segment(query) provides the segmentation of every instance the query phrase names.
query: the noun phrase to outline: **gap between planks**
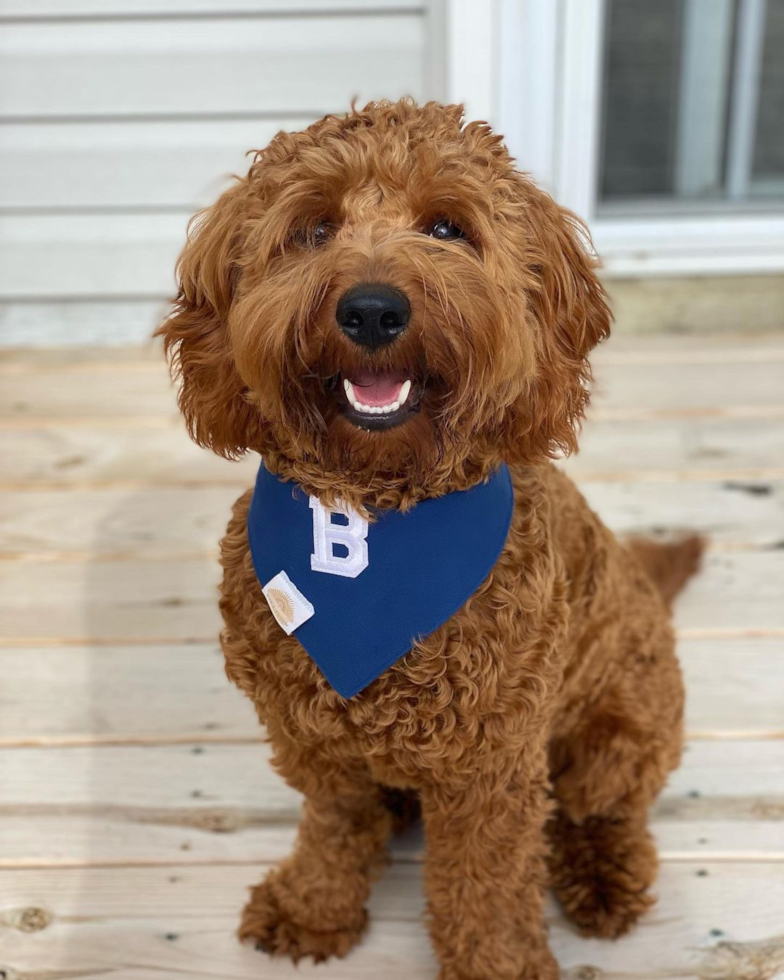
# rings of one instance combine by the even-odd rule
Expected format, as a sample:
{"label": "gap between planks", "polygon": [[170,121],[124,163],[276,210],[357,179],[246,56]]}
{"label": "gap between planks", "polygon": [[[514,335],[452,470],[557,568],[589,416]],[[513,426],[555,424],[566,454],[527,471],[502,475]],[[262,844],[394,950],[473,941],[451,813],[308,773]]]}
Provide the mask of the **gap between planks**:
{"label": "gap between planks", "polygon": [[[683,469],[626,470],[610,471],[585,469],[577,474],[569,474],[579,486],[590,483],[676,483],[680,482],[701,483],[732,481],[784,481],[784,466],[778,467],[749,467],[695,470]],[[117,490],[130,491],[160,488],[194,489],[215,487],[220,488],[234,487],[240,492],[251,488],[253,477],[247,475],[234,478],[219,478],[213,477],[177,479],[163,478],[144,480],[106,479],[62,481],[54,480],[34,480],[0,481],[0,492],[8,492]]]}
{"label": "gap between planks", "polygon": [[[722,408],[707,407],[660,409],[630,408],[591,408],[589,418],[590,423],[647,421],[652,420],[713,419],[776,420],[784,418],[784,405],[755,406],[751,405],[730,405]],[[168,429],[179,422],[179,415],[173,412],[169,415],[147,416],[143,415],[65,416],[13,417],[0,419],[0,431],[28,431],[43,428],[64,428],[123,429],[132,428],[155,429]]]}
{"label": "gap between planks", "polygon": [[[0,860],[0,871],[49,870],[107,870],[128,868],[139,869],[189,869],[231,867],[266,868],[275,867],[280,863],[278,859],[263,860],[256,858],[242,858],[198,859],[185,861],[128,858],[116,861],[103,860],[83,861],[75,859],[64,858],[56,861],[49,859]],[[678,866],[692,864],[696,867],[703,867],[706,863],[723,865],[746,864],[766,864],[779,865],[784,864],[784,854],[727,853],[723,854],[712,853],[704,859],[693,853],[659,855],[659,864]],[[393,855],[390,864],[400,866],[420,866],[423,862],[422,857],[416,854],[407,855],[402,853]]]}
{"label": "gap between planks", "polygon": [[[609,365],[723,364],[784,362],[784,332],[756,334],[640,334],[620,332],[597,348],[594,355],[597,363]],[[159,371],[166,362],[161,341],[151,340],[143,345],[121,345],[114,347],[79,346],[57,347],[11,347],[0,351],[0,374],[49,373],[78,370],[83,371]]]}
{"label": "gap between planks", "polygon": [[[263,733],[257,736],[235,735],[192,731],[180,735],[166,734],[143,734],[128,736],[108,734],[82,735],[64,735],[9,737],[0,737],[0,749],[17,748],[29,749],[111,747],[144,747],[190,745],[266,745]],[[784,738],[784,728],[772,729],[729,729],[718,731],[685,731],[685,737],[692,742],[778,741]]]}
{"label": "gap between planks", "polygon": [[[38,563],[45,564],[64,562],[83,563],[107,562],[118,563],[129,561],[147,561],[157,563],[195,561],[218,561],[220,554],[219,547],[212,548],[176,550],[132,549],[99,552],[93,551],[59,550],[28,552],[0,552],[0,562]],[[779,545],[761,545],[752,541],[736,541],[711,543],[711,552],[715,554],[731,554],[741,552],[754,552],[779,550]],[[655,541],[653,535],[647,535]]]}
{"label": "gap between planks", "polygon": [[[67,637],[0,636],[0,649],[14,647],[32,647],[65,648],[79,646],[93,647],[127,645],[138,646],[158,645],[163,646],[185,646],[214,644],[217,638],[217,633],[205,636],[169,637],[164,636],[156,637],[137,636]],[[769,628],[684,628],[675,632],[678,639],[750,639],[770,637],[784,637],[784,627],[773,627]]]}

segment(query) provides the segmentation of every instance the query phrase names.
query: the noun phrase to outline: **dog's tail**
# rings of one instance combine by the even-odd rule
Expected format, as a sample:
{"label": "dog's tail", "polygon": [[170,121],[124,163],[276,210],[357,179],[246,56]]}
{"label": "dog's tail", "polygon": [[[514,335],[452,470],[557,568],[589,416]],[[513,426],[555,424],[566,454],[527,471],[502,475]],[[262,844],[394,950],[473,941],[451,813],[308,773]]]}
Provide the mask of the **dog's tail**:
{"label": "dog's tail", "polygon": [[644,538],[633,538],[628,541],[629,548],[637,557],[669,605],[691,577],[699,571],[707,542],[705,538],[695,534],[676,541],[663,543]]}

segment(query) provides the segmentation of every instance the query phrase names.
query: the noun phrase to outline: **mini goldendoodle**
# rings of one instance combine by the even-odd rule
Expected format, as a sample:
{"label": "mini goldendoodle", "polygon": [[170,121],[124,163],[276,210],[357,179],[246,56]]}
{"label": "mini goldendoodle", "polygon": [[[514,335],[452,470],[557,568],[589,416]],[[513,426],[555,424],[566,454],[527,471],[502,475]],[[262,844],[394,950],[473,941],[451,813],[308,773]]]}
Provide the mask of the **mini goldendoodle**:
{"label": "mini goldendoodle", "polygon": [[551,459],[572,450],[588,399],[589,351],[609,333],[610,316],[584,227],[515,168],[500,138],[483,122],[464,124],[461,107],[403,100],[327,117],[299,134],[280,133],[254,160],[249,172],[195,221],[179,265],[180,292],[161,331],[180,386],[180,404],[194,440],[228,458],[253,450],[264,457],[255,490],[239,498],[222,545],[222,641],[229,677],[251,698],[273,744],[275,768],[306,798],[296,849],[252,894],[239,933],[271,953],[318,959],[345,955],[364,933],[368,892],[385,865],[389,834],[420,807],[425,829],[428,921],[443,980],[547,980],[558,976],[542,917],[545,889],[552,885],[566,914],[586,935],[618,937],[648,908],[657,862],[646,813],[682,753],[683,692],[667,604],[698,566],[702,543],[695,537],[670,546],[618,542]]}

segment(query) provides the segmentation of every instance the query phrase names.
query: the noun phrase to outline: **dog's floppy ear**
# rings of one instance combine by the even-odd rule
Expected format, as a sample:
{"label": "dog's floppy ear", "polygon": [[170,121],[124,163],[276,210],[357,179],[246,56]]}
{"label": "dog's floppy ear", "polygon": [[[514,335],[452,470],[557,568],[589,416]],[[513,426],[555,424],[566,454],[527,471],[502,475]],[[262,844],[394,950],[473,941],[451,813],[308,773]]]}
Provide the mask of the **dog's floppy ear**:
{"label": "dog's floppy ear", "polygon": [[[589,399],[588,385],[591,379],[588,355],[596,344],[609,335],[612,318],[605,291],[596,274],[597,262],[587,228],[575,215],[556,204],[551,197],[521,176],[525,191],[520,220],[523,234],[522,249],[529,328],[534,327],[537,358],[535,374],[517,407],[516,416],[525,429],[518,447],[528,457],[573,452],[577,447],[577,432]],[[510,455],[515,456],[514,446],[510,445]]]}
{"label": "dog's floppy ear", "polygon": [[259,422],[244,397],[245,387],[236,369],[231,349],[227,320],[238,275],[238,254],[241,243],[244,204],[247,196],[245,182],[241,181],[223,195],[215,205],[196,215],[189,225],[188,240],[177,264],[178,293],[169,316],[156,333],[163,338],[173,377],[180,382],[178,401],[191,437],[199,444],[227,458],[237,458],[253,443],[252,433]]}

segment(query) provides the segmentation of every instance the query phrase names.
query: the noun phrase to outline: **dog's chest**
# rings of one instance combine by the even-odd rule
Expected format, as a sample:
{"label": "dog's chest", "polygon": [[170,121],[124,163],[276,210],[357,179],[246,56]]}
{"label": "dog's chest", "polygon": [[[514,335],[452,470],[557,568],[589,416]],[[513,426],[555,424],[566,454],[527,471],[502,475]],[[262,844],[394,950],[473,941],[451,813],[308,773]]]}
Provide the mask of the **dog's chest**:
{"label": "dog's chest", "polygon": [[541,700],[544,690],[554,682],[552,651],[559,648],[567,617],[566,602],[548,542],[548,514],[538,487],[518,487],[512,524],[502,551],[492,570],[472,596],[449,618],[355,697],[346,700],[333,688],[294,634],[284,633],[261,591],[250,556],[247,535],[248,494],[239,502],[222,549],[224,572],[222,607],[227,626],[223,642],[229,676],[253,699],[262,722],[282,728],[292,741],[342,758],[349,757],[370,765],[379,779],[390,784],[416,785],[426,773],[443,764],[442,754],[445,739],[457,756],[469,757],[489,729],[523,728]]}
{"label": "dog's chest", "polygon": [[280,480],[261,466],[248,515],[247,530],[253,563],[266,603],[282,631],[298,641],[333,688],[346,700],[356,696],[446,622],[473,596],[492,571],[504,547],[512,519],[514,498],[509,470],[501,468],[484,484],[423,501],[407,512],[379,511],[367,518],[344,506],[326,507],[292,483]]}
{"label": "dog's chest", "polygon": [[293,636],[281,635],[269,609],[264,607],[264,621],[279,640],[260,660],[257,692],[265,702],[261,717],[286,718],[289,737],[343,761],[349,759],[368,766],[377,782],[404,787],[420,786],[443,767],[445,743],[453,764],[470,768],[478,746],[497,736],[507,744],[524,731],[541,709],[543,691],[557,685],[559,640],[566,622],[563,596],[552,595],[552,574],[544,561],[520,560],[520,535],[512,533],[500,559],[483,585],[461,609],[353,699],[340,698]]}

